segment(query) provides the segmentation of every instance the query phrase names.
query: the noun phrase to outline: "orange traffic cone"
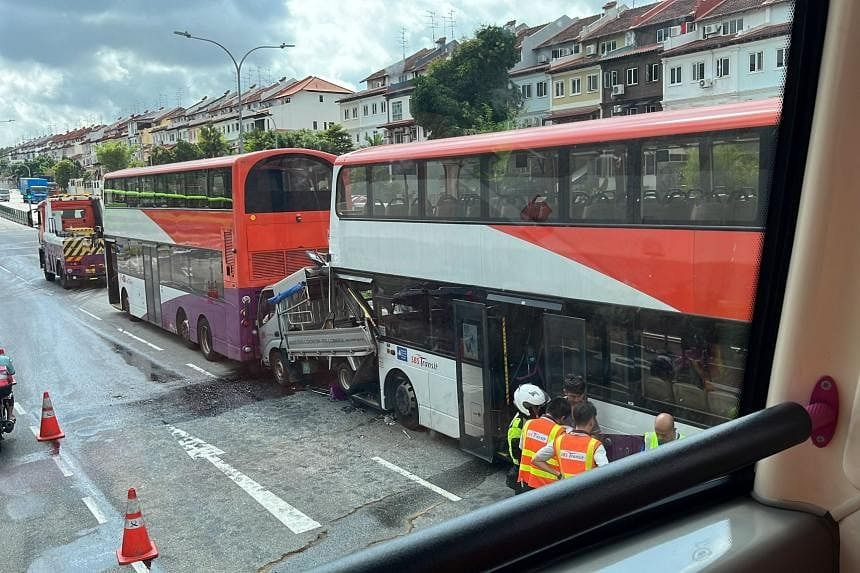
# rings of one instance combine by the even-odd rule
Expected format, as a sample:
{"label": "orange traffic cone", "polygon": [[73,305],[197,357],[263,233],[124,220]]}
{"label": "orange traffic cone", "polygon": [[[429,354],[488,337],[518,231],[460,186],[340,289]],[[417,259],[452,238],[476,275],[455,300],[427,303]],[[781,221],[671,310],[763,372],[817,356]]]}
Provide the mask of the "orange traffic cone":
{"label": "orange traffic cone", "polygon": [[158,550],[150,538],[143,520],[139,502],[134,488],[129,488],[128,493],[128,500],[121,547],[116,552],[119,565],[127,565],[139,561],[150,561],[158,556]]}
{"label": "orange traffic cone", "polygon": [[52,404],[49,394],[46,390],[43,395],[43,402],[40,429],[37,439],[39,442],[59,440],[65,436],[64,432],[60,429]]}

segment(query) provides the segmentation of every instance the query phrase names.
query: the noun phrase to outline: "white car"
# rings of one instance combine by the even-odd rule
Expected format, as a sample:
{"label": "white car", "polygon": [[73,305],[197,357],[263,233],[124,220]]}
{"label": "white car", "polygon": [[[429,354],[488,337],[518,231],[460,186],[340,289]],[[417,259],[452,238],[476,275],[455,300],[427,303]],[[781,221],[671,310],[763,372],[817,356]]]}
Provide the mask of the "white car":
{"label": "white car", "polygon": [[8,189],[0,189],[0,202],[9,202],[10,200],[10,190]]}

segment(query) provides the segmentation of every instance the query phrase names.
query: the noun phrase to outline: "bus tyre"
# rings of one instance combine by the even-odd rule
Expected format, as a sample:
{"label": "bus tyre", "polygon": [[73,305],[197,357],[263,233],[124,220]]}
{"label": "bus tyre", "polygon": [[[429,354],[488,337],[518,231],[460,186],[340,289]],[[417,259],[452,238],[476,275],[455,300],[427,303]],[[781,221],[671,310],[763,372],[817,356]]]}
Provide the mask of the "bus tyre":
{"label": "bus tyre", "polygon": [[205,317],[201,316],[198,321],[197,329],[198,341],[201,353],[207,361],[217,361],[218,357],[217,353],[214,351],[212,337],[211,329],[207,319]]}
{"label": "bus tyre", "polygon": [[63,289],[67,290],[71,288],[71,279],[66,276],[63,272],[61,263],[57,260],[55,271],[56,269],[56,274]]}
{"label": "bus tyre", "polygon": [[196,348],[196,344],[192,340],[190,334],[190,323],[184,310],[180,308],[177,313],[176,320],[176,327],[178,336],[182,339],[185,345],[189,348]]}
{"label": "bus tyre", "polygon": [[349,395],[353,393],[355,389],[354,381],[355,373],[350,366],[348,362],[344,360],[340,360],[334,364],[333,371],[336,381],[341,390],[346,394]]}
{"label": "bus tyre", "polygon": [[55,281],[55,275],[54,273],[49,271],[47,266],[44,269],[44,274],[46,281],[51,282]]}
{"label": "bus tyre", "polygon": [[395,416],[399,423],[408,429],[414,430],[419,428],[418,404],[414,389],[410,382],[406,379],[402,379],[395,391],[394,404]]}
{"label": "bus tyre", "polygon": [[270,353],[269,362],[275,381],[280,386],[288,386],[290,383],[287,366],[280,351],[276,350],[272,350]]}

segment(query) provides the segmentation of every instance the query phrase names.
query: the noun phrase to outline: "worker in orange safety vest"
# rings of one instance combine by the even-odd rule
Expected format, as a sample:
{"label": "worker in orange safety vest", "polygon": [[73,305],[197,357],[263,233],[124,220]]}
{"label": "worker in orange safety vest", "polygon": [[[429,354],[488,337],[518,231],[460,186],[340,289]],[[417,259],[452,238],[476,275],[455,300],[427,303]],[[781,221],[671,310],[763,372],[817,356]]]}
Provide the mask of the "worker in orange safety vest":
{"label": "worker in orange safety vest", "polygon": [[539,470],[555,474],[556,479],[562,479],[571,477],[600,466],[608,464],[608,459],[605,448],[599,440],[590,434],[596,426],[596,408],[591,402],[582,402],[573,407],[572,415],[575,427],[557,436],[553,442],[546,445],[535,453],[532,462]]}
{"label": "worker in orange safety vest", "polygon": [[547,405],[545,414],[539,418],[527,420],[523,428],[520,444],[521,453],[518,481],[522,485],[522,489],[526,491],[547,485],[557,480],[558,467],[542,468],[537,467],[531,462],[536,452],[548,444],[552,444],[558,435],[562,434],[565,427],[561,424],[570,412],[570,406],[564,398],[553,398]]}

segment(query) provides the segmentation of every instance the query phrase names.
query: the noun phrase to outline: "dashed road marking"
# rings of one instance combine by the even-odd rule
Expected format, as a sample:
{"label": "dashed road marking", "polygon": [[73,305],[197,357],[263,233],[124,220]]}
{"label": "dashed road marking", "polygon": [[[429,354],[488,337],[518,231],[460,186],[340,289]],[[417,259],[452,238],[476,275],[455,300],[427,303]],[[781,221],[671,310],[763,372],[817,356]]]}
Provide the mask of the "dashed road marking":
{"label": "dashed road marking", "polygon": [[1,270],[9,274],[14,274],[13,272],[6,268],[2,266],[0,266],[0,270]]}
{"label": "dashed road marking", "polygon": [[99,321],[102,321],[103,319],[89,312],[81,307],[78,307],[79,310],[90,317]]}
{"label": "dashed road marking", "polygon": [[321,525],[265,488],[260,484],[223,461],[219,456],[225,454],[222,450],[197,438],[178,428],[171,426],[166,426],[186,452],[193,459],[201,458],[210,462],[256,501],[272,515],[295,534],[306,532],[321,527]]}
{"label": "dashed road marking", "polygon": [[216,375],[192,363],[185,363],[187,364],[185,365],[194,370],[204,374],[210,377],[214,378],[218,377]]}
{"label": "dashed road marking", "polygon": [[14,409],[18,415],[26,415],[27,413],[20,404],[19,402],[15,402],[14,405]]}
{"label": "dashed road marking", "polygon": [[404,469],[379,457],[372,457],[373,461],[419,484],[452,501],[460,501],[462,498],[440,487],[435,485]]}
{"label": "dashed road marking", "polygon": [[101,524],[107,523],[107,519],[101,511],[95,501],[89,496],[82,498],[83,503],[84,503],[93,515],[98,523]]}
{"label": "dashed road marking", "polygon": [[34,426],[30,426],[30,429],[34,435],[34,436],[38,437],[39,433],[39,430]]}
{"label": "dashed road marking", "polygon": [[150,571],[142,562],[138,561],[132,563],[132,567],[135,571],[137,573],[150,573]]}
{"label": "dashed road marking", "polygon": [[159,351],[163,351],[163,348],[153,344],[139,337],[132,333],[121,328],[118,328],[118,331],[130,337],[135,340],[148,346],[154,349]]}
{"label": "dashed road marking", "polygon": [[63,458],[59,455],[52,456],[55,463],[65,477],[70,477],[74,475],[73,471],[71,469]]}

